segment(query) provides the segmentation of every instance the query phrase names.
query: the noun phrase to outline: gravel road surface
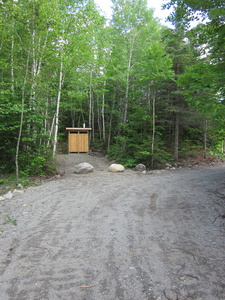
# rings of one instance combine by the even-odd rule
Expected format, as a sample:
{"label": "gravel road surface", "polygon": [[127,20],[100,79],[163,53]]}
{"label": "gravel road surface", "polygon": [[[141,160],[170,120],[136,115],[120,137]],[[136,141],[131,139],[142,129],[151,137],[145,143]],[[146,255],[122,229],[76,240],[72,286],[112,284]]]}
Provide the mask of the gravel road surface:
{"label": "gravel road surface", "polygon": [[[169,300],[212,300],[225,299],[225,165],[220,165],[195,169],[163,170],[144,174],[127,169],[122,173],[111,173],[107,171],[110,164],[105,158],[92,156],[85,154],[58,155],[58,168],[60,173],[66,173],[61,177],[46,181],[42,185],[26,189],[22,195],[17,195],[11,199],[0,201],[0,224],[4,223],[6,215],[17,222],[16,227],[10,222],[0,226],[0,300],[7,300]],[[84,175],[73,174],[74,166],[81,162],[90,162],[95,168],[95,172]]]}

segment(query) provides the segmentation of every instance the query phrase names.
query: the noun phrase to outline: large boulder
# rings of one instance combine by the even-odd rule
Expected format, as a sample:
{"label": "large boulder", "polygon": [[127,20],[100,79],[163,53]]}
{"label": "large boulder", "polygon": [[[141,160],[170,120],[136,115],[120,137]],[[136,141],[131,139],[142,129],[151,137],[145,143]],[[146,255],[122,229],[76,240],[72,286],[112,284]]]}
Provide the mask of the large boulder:
{"label": "large boulder", "polygon": [[123,172],[125,168],[124,167],[123,165],[119,164],[111,164],[108,169],[109,172]]}
{"label": "large boulder", "polygon": [[82,162],[84,163],[81,163],[75,166],[75,168],[74,173],[79,174],[86,174],[94,171],[94,167],[90,164],[86,162]]}
{"label": "large boulder", "polygon": [[143,164],[139,164],[133,169],[136,171],[142,172],[146,171],[146,166]]}

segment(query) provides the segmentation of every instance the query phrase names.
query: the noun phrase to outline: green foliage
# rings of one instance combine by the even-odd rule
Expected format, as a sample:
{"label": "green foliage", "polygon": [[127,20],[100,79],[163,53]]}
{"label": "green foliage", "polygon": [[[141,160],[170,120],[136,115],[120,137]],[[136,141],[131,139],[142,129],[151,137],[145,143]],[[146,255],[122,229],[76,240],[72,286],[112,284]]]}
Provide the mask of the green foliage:
{"label": "green foliage", "polygon": [[47,176],[54,173],[56,171],[54,167],[53,158],[51,154],[49,153],[45,154],[41,154],[28,152],[25,152],[20,154],[19,158],[20,170],[20,174],[24,176]]}
{"label": "green foliage", "polygon": [[[44,176],[54,171],[50,152],[56,131],[59,146],[58,151],[67,152],[66,146],[67,140],[66,127],[81,127],[84,122],[93,129],[91,137],[91,147],[107,149],[109,157],[131,167],[141,162],[149,166],[152,160],[155,168],[172,159],[174,143],[181,150],[187,148],[188,144],[196,146],[203,142],[203,134],[208,133],[208,147],[217,149],[222,148],[221,144],[224,139],[225,91],[224,73],[225,69],[224,50],[224,8],[220,1],[171,0],[169,5],[177,8],[172,17],[175,23],[175,29],[164,29],[153,17],[153,10],[148,8],[147,0],[135,0],[129,1],[113,0],[113,19],[108,25],[98,11],[93,0],[87,1],[45,0],[35,1],[2,1],[0,8],[1,24],[0,71],[1,78],[0,89],[0,172],[15,173],[15,161],[18,161],[21,180],[28,180],[28,176]],[[188,32],[187,21],[192,18],[197,9],[201,14],[210,18],[208,23]],[[207,131],[202,124],[204,117],[208,123]],[[179,130],[179,143],[174,142]],[[196,123],[196,114],[200,120]],[[58,85],[61,77],[62,86]]]}
{"label": "green foliage", "polygon": [[[145,152],[144,154],[145,158],[145,162],[146,166],[158,169],[159,168],[164,168],[166,163],[171,162],[173,162],[173,156],[172,154],[168,152],[164,149],[157,148],[154,152],[154,162],[153,166],[151,165],[152,155],[150,152],[148,156]],[[140,154],[142,154],[141,152]]]}
{"label": "green foliage", "polygon": [[[20,153],[19,157],[19,161],[21,180],[23,180],[23,178],[27,178],[30,176],[47,176],[52,174],[55,173],[54,160],[50,152],[40,154],[40,153],[35,151],[28,150]],[[1,162],[0,172],[3,174],[4,173],[11,173],[15,170],[15,166],[12,165],[13,157],[13,150],[11,154],[11,160],[10,161],[6,160]],[[10,158],[9,154],[8,156],[3,156]]]}
{"label": "green foliage", "polygon": [[[135,152],[138,151],[139,147],[140,147],[138,143],[135,143],[131,136],[131,138],[130,138],[123,136],[119,136],[115,139],[116,143],[112,145],[111,146],[107,153],[109,160],[114,160],[122,164],[127,167],[134,167],[137,163],[137,161],[134,155]],[[123,147],[127,148],[124,151]]]}
{"label": "green foliage", "polygon": [[[136,134],[129,137],[116,137],[116,144],[113,144],[108,151],[108,157],[110,160],[114,160],[122,164],[127,167],[134,167],[138,164],[141,163],[145,164],[148,168],[160,168],[164,166],[168,162],[173,161],[173,158],[170,152],[166,150],[166,146],[163,146],[163,142],[161,141],[159,136],[157,136],[154,152],[154,166],[151,165],[152,159],[152,154],[150,150],[151,146],[151,140],[146,135],[145,139],[140,139],[140,135]],[[127,148],[123,151],[124,141]]]}
{"label": "green foliage", "polygon": [[17,220],[14,219],[7,215],[8,216],[5,216],[6,221],[3,223],[2,224],[2,225],[11,224],[15,226],[17,225]]}
{"label": "green foliage", "polygon": [[166,53],[164,48],[162,44],[160,42],[156,41],[155,41],[144,51],[143,60],[141,63],[145,70],[145,77],[143,72],[143,75],[142,80],[147,81],[157,81],[172,79],[173,77],[172,65],[172,61],[168,54]]}
{"label": "green foliage", "polygon": [[[151,167],[152,155],[150,151],[142,150],[131,152],[129,146],[128,147],[129,153],[122,153],[121,151],[121,147],[118,145],[113,145],[108,152],[108,156],[109,160],[114,160],[122,164],[126,167],[134,167],[138,164],[141,163],[145,164],[148,168],[161,168],[165,167],[165,164],[173,161],[173,158],[171,154],[163,149],[156,149],[154,153],[154,165],[152,166]],[[142,148],[144,147],[139,147]]]}

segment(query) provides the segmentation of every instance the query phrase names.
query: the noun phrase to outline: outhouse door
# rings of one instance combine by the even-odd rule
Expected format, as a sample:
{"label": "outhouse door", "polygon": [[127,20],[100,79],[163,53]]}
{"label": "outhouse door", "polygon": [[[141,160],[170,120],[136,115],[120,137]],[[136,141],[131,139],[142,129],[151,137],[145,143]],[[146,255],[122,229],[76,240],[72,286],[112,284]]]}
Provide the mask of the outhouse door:
{"label": "outhouse door", "polygon": [[84,153],[89,151],[89,131],[92,129],[88,128],[67,128],[68,132],[68,152],[71,153]]}

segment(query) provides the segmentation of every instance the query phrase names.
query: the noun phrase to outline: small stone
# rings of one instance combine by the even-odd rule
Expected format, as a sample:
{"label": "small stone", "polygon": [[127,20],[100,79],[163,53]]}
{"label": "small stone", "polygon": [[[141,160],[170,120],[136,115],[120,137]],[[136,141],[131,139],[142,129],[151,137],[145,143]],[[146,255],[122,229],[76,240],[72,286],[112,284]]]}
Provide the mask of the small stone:
{"label": "small stone", "polygon": [[168,163],[166,163],[166,167],[168,168],[172,168],[172,165]]}
{"label": "small stone", "polygon": [[172,300],[176,300],[177,298],[177,294],[174,292],[170,290],[166,289],[164,292],[166,298]]}
{"label": "small stone", "polygon": [[8,193],[4,195],[4,198],[7,199],[11,199],[13,196],[13,194],[10,190]]}
{"label": "small stone", "polygon": [[181,281],[185,281],[186,277],[185,279],[185,276],[182,276],[179,278]]}
{"label": "small stone", "polygon": [[24,191],[20,189],[14,189],[13,192],[14,195],[20,195],[24,193]]}
{"label": "small stone", "polygon": [[143,164],[138,164],[134,169],[135,171],[139,171],[142,172],[146,171],[146,166]]}
{"label": "small stone", "polygon": [[123,172],[125,168],[124,167],[123,165],[119,164],[111,164],[108,169],[109,172]]}
{"label": "small stone", "polygon": [[17,187],[17,189],[23,190],[23,186],[20,184],[18,184]]}

